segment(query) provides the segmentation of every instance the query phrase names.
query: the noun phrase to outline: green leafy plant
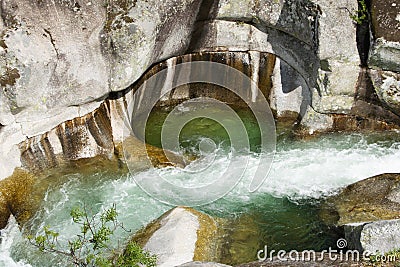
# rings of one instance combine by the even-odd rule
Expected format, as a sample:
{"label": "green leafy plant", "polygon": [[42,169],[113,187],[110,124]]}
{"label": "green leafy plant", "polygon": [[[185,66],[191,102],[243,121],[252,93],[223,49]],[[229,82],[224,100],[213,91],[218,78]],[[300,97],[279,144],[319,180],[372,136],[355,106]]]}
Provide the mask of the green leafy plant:
{"label": "green leafy plant", "polygon": [[157,259],[155,255],[151,255],[150,253],[143,250],[139,245],[134,242],[129,242],[124,251],[119,253],[109,247],[108,242],[110,238],[118,228],[122,228],[123,230],[127,231],[117,219],[118,214],[115,204],[110,208],[105,210],[98,216],[89,216],[85,206],[83,209],[78,207],[72,209],[70,215],[74,223],[80,225],[80,232],[74,239],[68,240],[68,246],[65,250],[58,241],[59,233],[54,231],[50,230],[49,226],[44,227],[44,233],[40,235],[31,235],[27,236],[30,243],[38,248],[40,251],[62,255],[69,257],[74,265],[82,267],[90,266],[107,267],[115,266],[124,267],[139,267],[144,266],[151,267],[155,267]]}
{"label": "green leafy plant", "polygon": [[368,20],[368,10],[365,0],[359,0],[358,3],[359,3],[359,7],[357,11],[355,13],[349,11],[350,15],[350,18],[356,23],[360,25],[361,24],[365,21]]}

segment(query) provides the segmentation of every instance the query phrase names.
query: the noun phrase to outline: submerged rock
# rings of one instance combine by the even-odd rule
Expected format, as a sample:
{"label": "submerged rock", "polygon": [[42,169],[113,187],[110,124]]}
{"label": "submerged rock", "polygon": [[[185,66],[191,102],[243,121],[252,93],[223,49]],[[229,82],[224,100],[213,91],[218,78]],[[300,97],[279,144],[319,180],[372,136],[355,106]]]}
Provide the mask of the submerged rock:
{"label": "submerged rock", "polygon": [[129,171],[116,160],[112,160],[99,156],[97,157],[72,161],[63,164],[57,167],[35,174],[19,168],[15,169],[14,173],[6,179],[0,180],[0,229],[5,227],[10,216],[13,215],[20,226],[24,227],[40,208],[45,197],[47,190],[53,190],[63,185],[67,180],[70,174],[78,173],[84,176],[99,172],[108,172],[113,173],[114,177],[119,177],[118,174],[123,175]]}

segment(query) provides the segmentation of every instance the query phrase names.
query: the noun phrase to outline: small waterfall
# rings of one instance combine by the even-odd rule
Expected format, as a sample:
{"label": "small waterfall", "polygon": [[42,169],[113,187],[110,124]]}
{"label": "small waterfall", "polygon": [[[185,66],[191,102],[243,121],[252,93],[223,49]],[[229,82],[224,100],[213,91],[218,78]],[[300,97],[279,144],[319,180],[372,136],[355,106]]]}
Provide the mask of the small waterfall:
{"label": "small waterfall", "polygon": [[[247,101],[255,102],[261,91],[276,114],[278,120],[297,121],[302,111],[309,103],[310,98],[307,86],[301,75],[284,61],[282,61],[273,54],[256,51],[241,52],[229,51],[221,52],[201,52],[174,57],[153,66],[136,82],[124,91],[110,93],[109,97],[95,110],[83,116],[62,123],[46,133],[32,137],[19,144],[21,156],[22,167],[28,170],[39,171],[59,165],[61,162],[100,155],[112,157],[115,152],[115,145],[123,141],[123,137],[127,132],[131,114],[140,114],[142,108],[148,106],[157,96],[157,105],[171,106],[189,98],[204,97],[210,97],[238,107],[246,106],[245,102],[234,93],[227,89],[211,84],[189,84],[175,88],[168,94],[163,96],[168,88],[172,88],[178,79],[183,79],[192,76],[190,69],[177,74],[176,64],[200,61],[209,61],[227,65],[240,71],[249,77],[252,82],[249,87],[241,86],[242,93],[248,97]],[[333,129],[344,130],[356,130],[360,128],[375,129],[392,129],[393,127],[380,123],[373,119],[363,120],[362,124],[353,117],[333,115]],[[220,73],[212,73],[208,71],[207,76],[220,75],[226,85],[244,85],[242,77],[230,78]],[[165,69],[163,77],[149,85],[149,78]],[[136,95],[135,93],[141,86],[145,87],[144,93]],[[292,123],[287,127],[293,127]]]}

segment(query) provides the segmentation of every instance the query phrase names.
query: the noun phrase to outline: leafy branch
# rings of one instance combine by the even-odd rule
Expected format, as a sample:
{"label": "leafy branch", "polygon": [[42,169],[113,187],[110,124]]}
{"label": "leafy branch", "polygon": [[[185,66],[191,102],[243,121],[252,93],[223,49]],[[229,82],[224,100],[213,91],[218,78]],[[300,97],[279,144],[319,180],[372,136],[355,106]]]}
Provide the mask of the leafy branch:
{"label": "leafy branch", "polygon": [[368,10],[365,0],[359,0],[358,2],[358,6],[359,6],[357,11],[351,11],[346,7],[339,8],[345,10],[349,13],[349,17],[357,24],[361,25],[364,21],[368,20],[369,11]]}
{"label": "leafy branch", "polygon": [[31,235],[27,236],[29,242],[43,252],[53,253],[69,257],[74,265],[79,267],[94,266],[105,267],[118,266],[123,267],[131,266],[136,267],[143,266],[152,267],[156,266],[156,256],[144,251],[137,243],[130,242],[122,253],[118,253],[114,250],[110,249],[108,245],[110,238],[119,227],[128,232],[124,227],[117,219],[118,214],[114,203],[112,207],[104,211],[98,216],[89,216],[85,206],[83,208],[77,207],[71,210],[70,215],[74,223],[80,225],[80,233],[73,239],[68,241],[68,249],[63,249],[58,241],[59,233],[49,229],[49,226],[44,227],[44,234],[35,236]]}

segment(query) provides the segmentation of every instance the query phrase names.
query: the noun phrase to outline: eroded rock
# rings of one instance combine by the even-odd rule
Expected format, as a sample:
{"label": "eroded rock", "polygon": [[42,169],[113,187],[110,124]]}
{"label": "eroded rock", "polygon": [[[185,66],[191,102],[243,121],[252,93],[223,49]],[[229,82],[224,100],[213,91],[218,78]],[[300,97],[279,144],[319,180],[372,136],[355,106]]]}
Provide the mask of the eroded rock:
{"label": "eroded rock", "polygon": [[[19,0],[2,1],[0,49],[1,82],[4,88],[0,94],[0,114],[1,134],[13,132],[12,136],[2,140],[2,154],[16,157],[15,146],[23,141],[37,148],[38,154],[54,154],[49,150],[39,151],[46,139],[44,134],[105,107],[104,99],[118,95],[115,91],[128,91],[138,85],[140,77],[149,77],[154,72],[144,73],[151,66],[166,59],[167,65],[176,60],[175,56],[197,52],[196,57],[202,58],[204,51],[224,51],[228,53],[242,53],[241,63],[243,70],[255,74],[254,68],[260,67],[259,83],[265,82],[271,90],[263,92],[271,101],[272,108],[284,127],[296,127],[305,116],[303,127],[309,128],[306,132],[334,130],[334,118],[338,114],[354,116],[349,120],[356,121],[358,115],[354,105],[354,94],[358,76],[358,62],[355,26],[345,9],[353,10],[357,9],[357,1],[299,0],[275,1],[271,0],[253,1],[165,1],[161,2],[124,0],[82,5],[72,3],[47,0],[33,3]],[[76,153],[75,158],[111,154],[113,149],[108,140],[100,140],[87,129],[86,123],[77,123],[76,129],[65,127],[85,139],[77,142],[82,149],[74,150],[67,158]],[[122,141],[121,123],[111,120],[96,128],[111,126],[115,144]],[[25,164],[17,159],[8,165],[3,157],[0,161],[1,177],[10,175],[14,168]],[[108,117],[115,117],[121,110],[114,112],[113,107],[123,107],[123,103],[110,102]],[[184,90],[177,90],[171,98],[180,99],[192,96]],[[64,140],[57,149],[69,142]],[[260,65],[253,64],[258,57]],[[57,137],[48,136],[57,143]],[[24,153],[30,149],[27,145]]]}

